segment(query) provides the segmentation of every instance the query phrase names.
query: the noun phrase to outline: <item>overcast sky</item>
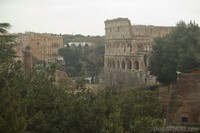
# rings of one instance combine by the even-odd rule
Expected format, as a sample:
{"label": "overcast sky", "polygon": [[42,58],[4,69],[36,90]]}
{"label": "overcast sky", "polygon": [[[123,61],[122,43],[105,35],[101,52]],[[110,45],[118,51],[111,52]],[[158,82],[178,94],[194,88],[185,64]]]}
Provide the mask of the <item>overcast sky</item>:
{"label": "overcast sky", "polygon": [[0,22],[6,22],[10,23],[13,27],[8,31],[13,32],[23,32],[27,31],[55,33],[70,34],[97,35],[104,35],[104,21],[107,19],[111,19],[121,17],[129,18],[132,24],[158,25],[163,26],[174,26],[178,21],[182,20],[188,23],[190,20],[194,20],[200,25],[200,0],[0,0]]}

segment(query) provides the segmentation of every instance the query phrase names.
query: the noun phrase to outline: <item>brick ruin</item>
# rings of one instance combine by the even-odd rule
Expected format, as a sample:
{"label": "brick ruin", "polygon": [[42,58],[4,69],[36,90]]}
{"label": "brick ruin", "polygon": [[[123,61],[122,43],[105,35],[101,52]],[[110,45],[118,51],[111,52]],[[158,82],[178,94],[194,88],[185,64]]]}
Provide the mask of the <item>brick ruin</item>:
{"label": "brick ruin", "polygon": [[135,86],[154,84],[156,81],[154,76],[150,75],[150,73],[147,69],[149,65],[149,58],[151,54],[152,48],[153,39],[156,37],[160,37],[164,36],[171,31],[171,27],[154,26],[150,25],[149,26],[143,25],[132,25],[128,18],[116,18],[118,19],[106,20],[105,23],[105,49],[104,62],[105,82],[106,86],[115,86],[119,88],[132,85]]}
{"label": "brick ruin", "polygon": [[170,125],[182,125],[195,126],[199,125],[200,127],[200,69],[194,69],[186,73],[181,73],[177,75],[177,82],[173,87],[172,85],[171,90],[169,94],[170,96],[166,111],[167,113],[167,123]]}

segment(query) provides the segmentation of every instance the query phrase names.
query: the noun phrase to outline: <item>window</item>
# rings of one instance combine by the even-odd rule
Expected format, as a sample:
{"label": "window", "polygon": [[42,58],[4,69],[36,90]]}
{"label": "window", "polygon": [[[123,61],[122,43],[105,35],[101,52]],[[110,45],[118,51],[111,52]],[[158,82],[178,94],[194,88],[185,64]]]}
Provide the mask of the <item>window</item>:
{"label": "window", "polygon": [[117,67],[120,68],[120,63],[118,59],[117,63]]}
{"label": "window", "polygon": [[148,58],[147,55],[144,55],[144,62],[146,68],[147,66],[147,62]]}
{"label": "window", "polygon": [[122,63],[121,67],[122,65],[122,69],[125,69],[125,61],[123,59]]}
{"label": "window", "polygon": [[132,65],[130,60],[128,60],[127,63],[127,69],[132,69]]}
{"label": "window", "polygon": [[182,117],[182,122],[188,122],[188,117],[184,117],[186,116]]}
{"label": "window", "polygon": [[116,61],[112,60],[112,67],[115,68],[115,62]]}
{"label": "window", "polygon": [[137,70],[139,69],[139,63],[140,62],[136,61],[134,63],[134,69]]}
{"label": "window", "polygon": [[107,65],[109,67],[111,67],[111,62],[112,61],[108,60]]}

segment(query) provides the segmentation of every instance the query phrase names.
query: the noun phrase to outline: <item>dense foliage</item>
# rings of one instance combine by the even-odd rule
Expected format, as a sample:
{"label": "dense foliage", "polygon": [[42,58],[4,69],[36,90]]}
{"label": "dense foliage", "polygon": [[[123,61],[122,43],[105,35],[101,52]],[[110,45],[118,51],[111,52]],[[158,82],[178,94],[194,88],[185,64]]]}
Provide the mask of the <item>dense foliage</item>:
{"label": "dense foliage", "polygon": [[186,72],[191,69],[198,67],[200,67],[200,29],[198,25],[193,22],[188,23],[190,24],[186,24],[186,23],[181,21],[175,26],[169,34],[162,38],[157,38],[153,47],[153,51],[152,56],[150,62],[150,68],[151,74],[155,75],[160,83],[167,84],[169,84],[176,81],[176,72]]}
{"label": "dense foliage", "polygon": [[59,49],[59,54],[64,57],[65,65],[63,69],[71,76],[73,77],[80,76],[88,76],[93,78],[100,73],[103,67],[103,63],[104,47],[103,45],[98,45],[90,46],[86,45],[84,46],[78,45],[80,46],[71,45],[73,46],[67,46],[63,48]]}
{"label": "dense foliage", "polygon": [[[13,37],[9,35],[0,35],[0,63],[4,63],[12,59],[15,55],[15,53],[13,49],[12,48],[14,44],[13,45],[14,41],[13,43]],[[7,33],[7,29],[10,28],[10,24],[8,23],[0,23],[0,33],[3,34]]]}
{"label": "dense foliage", "polygon": [[151,131],[153,126],[160,126],[160,105],[155,92],[154,91],[139,89],[134,89],[120,95],[114,95],[110,89],[100,90],[97,92],[92,92],[88,90],[81,90],[74,89],[74,90],[62,87],[56,86],[52,83],[53,79],[51,75],[52,70],[48,69],[44,71],[37,72],[33,70],[25,73],[21,70],[19,64],[9,64],[1,67],[1,81],[5,81],[3,85],[0,89],[0,99],[1,97],[0,106],[0,132],[8,133],[19,132],[42,133],[46,132],[57,133],[63,132],[70,133],[85,133],[89,132],[96,133],[114,132],[112,133],[135,132],[142,132],[147,133]]}

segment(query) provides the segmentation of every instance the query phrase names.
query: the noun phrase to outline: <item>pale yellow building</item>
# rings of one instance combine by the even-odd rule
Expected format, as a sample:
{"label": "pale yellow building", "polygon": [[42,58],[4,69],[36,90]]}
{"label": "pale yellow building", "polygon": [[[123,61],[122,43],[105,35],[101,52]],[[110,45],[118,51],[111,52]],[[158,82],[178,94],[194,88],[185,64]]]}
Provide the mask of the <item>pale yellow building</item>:
{"label": "pale yellow building", "polygon": [[16,38],[16,42],[21,44],[23,45],[23,49],[30,50],[35,57],[39,60],[44,61],[48,64],[50,63],[54,63],[58,61],[63,61],[62,57],[58,55],[58,49],[62,48],[63,46],[63,37],[59,35],[46,34],[42,34],[30,32],[26,32],[25,34],[18,34],[18,37]]}

